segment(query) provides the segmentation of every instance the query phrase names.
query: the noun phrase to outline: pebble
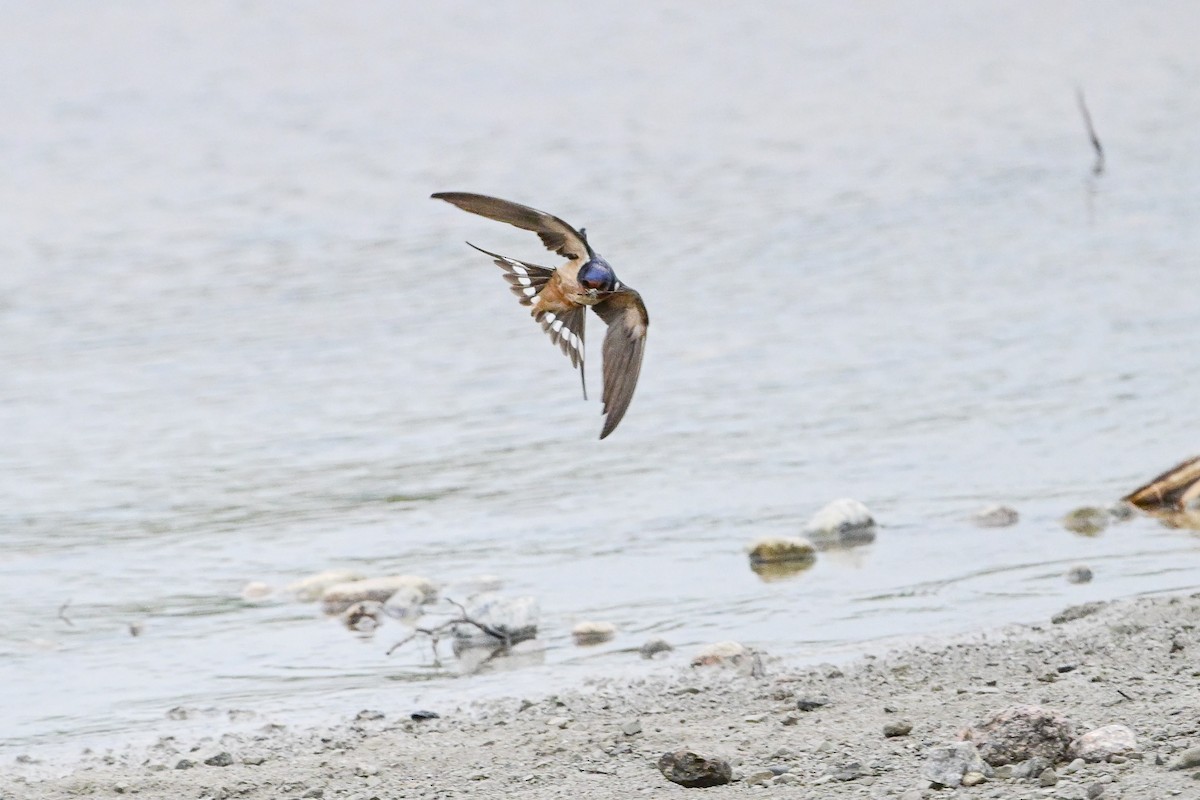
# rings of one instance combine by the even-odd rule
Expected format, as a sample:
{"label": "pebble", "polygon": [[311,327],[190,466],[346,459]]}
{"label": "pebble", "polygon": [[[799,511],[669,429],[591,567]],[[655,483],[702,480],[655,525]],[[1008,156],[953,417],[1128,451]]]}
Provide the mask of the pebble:
{"label": "pebble", "polygon": [[899,720],[887,723],[883,727],[883,735],[888,738],[907,736],[912,731],[913,725],[909,720]]}
{"label": "pebble", "polygon": [[557,717],[551,717],[546,720],[546,725],[563,729],[567,728],[571,721],[569,718],[556,716]]}
{"label": "pebble", "polygon": [[1072,742],[1069,752],[1070,755],[1088,762],[1100,762],[1125,756],[1137,750],[1137,743],[1135,733],[1125,725],[1113,724],[1090,731]]}
{"label": "pebble", "polygon": [[[410,713],[410,718],[414,721],[422,721],[441,718],[438,712],[427,710],[417,710]],[[382,713],[379,718],[382,718]]]}
{"label": "pebble", "polygon": [[394,575],[332,584],[325,589],[320,596],[326,614],[339,614],[354,604],[366,601],[385,603],[396,593],[403,589],[413,589],[420,593],[427,603],[437,598],[437,585],[422,576],[406,575]]}
{"label": "pebble", "polygon": [[641,722],[637,719],[633,719],[625,722],[621,726],[622,733],[626,736],[634,736],[642,733],[643,729]]}
{"label": "pebble", "polygon": [[1078,565],[1070,569],[1066,574],[1067,581],[1073,584],[1081,584],[1090,582],[1094,577],[1093,572],[1087,565]]}
{"label": "pebble", "polygon": [[799,711],[810,712],[816,709],[827,705],[829,701],[827,697],[819,696],[805,696],[798,699],[796,705]]}
{"label": "pebble", "polygon": [[180,770],[193,768],[195,766],[195,762],[185,758],[180,760],[176,763],[175,768]]}
{"label": "pebble", "polygon": [[1087,787],[1086,794],[1088,800],[1096,800],[1105,794],[1105,784],[1097,782],[1091,784]]}
{"label": "pebble", "polygon": [[1083,768],[1085,765],[1084,759],[1077,757],[1066,766],[1063,770],[1064,774],[1073,774]]}
{"label": "pebble", "polygon": [[990,505],[975,513],[972,517],[972,521],[980,527],[1006,527],[1016,524],[1019,520],[1019,513],[1011,507],[1000,505]]}
{"label": "pebble", "polygon": [[706,647],[692,659],[691,666],[736,665],[743,663],[750,655],[750,650],[740,643],[731,641],[725,641],[712,644]]}
{"label": "pebble", "polygon": [[589,621],[583,621],[573,627],[571,633],[574,644],[581,646],[595,645],[606,642],[614,638],[617,632],[617,626],[611,622]]}
{"label": "pebble", "polygon": [[870,529],[875,526],[875,521],[866,506],[859,501],[849,498],[840,498],[829,503],[817,512],[806,525],[806,533],[831,534],[842,534],[856,530]]}
{"label": "pebble", "polygon": [[659,654],[671,652],[674,648],[670,643],[662,638],[649,640],[639,648],[640,657],[644,659],[653,659]]}
{"label": "pebble", "polygon": [[1106,603],[1102,602],[1091,602],[1068,607],[1061,612],[1051,617],[1052,624],[1062,624],[1089,616],[1099,611],[1105,607]]}
{"label": "pebble", "polygon": [[780,785],[794,784],[800,782],[800,778],[794,774],[788,773],[784,773],[776,776],[773,780],[773,784]]}
{"label": "pebble", "polygon": [[327,570],[296,581],[290,584],[285,588],[286,592],[302,602],[310,602],[320,599],[325,590],[329,587],[341,583],[362,580],[365,576],[353,570]]}
{"label": "pebble", "polygon": [[716,786],[730,783],[732,779],[732,767],[726,759],[714,756],[705,756],[689,750],[681,750],[663,754],[657,762],[659,770],[667,780],[688,788],[702,788]]}
{"label": "pebble", "polygon": [[1176,761],[1171,764],[1169,769],[1174,770],[1179,770],[1188,769],[1200,766],[1200,747],[1194,747],[1186,750],[1180,754]]}
{"label": "pebble", "polygon": [[272,592],[271,586],[263,582],[257,581],[252,581],[245,584],[242,589],[240,594],[242,599],[248,602],[252,602],[264,599],[270,596]]}
{"label": "pebble", "polygon": [[774,773],[768,770],[758,770],[746,776],[745,781],[748,785],[767,784],[772,782],[775,777]]}
{"label": "pebble", "polygon": [[968,787],[974,786],[984,782],[987,780],[986,776],[980,772],[972,771],[964,774],[961,781],[961,785]]}
{"label": "pebble", "polygon": [[221,752],[203,761],[207,766],[224,767],[232,765],[234,761],[231,755],[227,752]]}
{"label": "pebble", "polygon": [[1072,510],[1062,519],[1062,523],[1065,528],[1073,532],[1089,536],[1096,535],[1107,527],[1109,520],[1109,515],[1105,509],[1094,507],[1083,507]]}
{"label": "pebble", "polygon": [[266,759],[264,756],[257,754],[241,757],[241,764],[252,766],[258,766],[264,763]]}
{"label": "pebble", "polygon": [[1057,774],[1052,767],[1048,767],[1042,771],[1038,777],[1039,786],[1044,787],[1050,787],[1056,785],[1058,781],[1058,777]]}
{"label": "pebble", "polygon": [[973,742],[960,742],[953,744],[932,748],[926,761],[922,766],[921,775],[932,784],[952,788],[958,787],[967,773],[977,772],[987,776],[993,774],[992,768],[980,758],[980,753]]}
{"label": "pebble", "polygon": [[752,564],[791,562],[812,563],[816,557],[816,549],[813,544],[803,537],[768,537],[756,540],[748,548],[748,553]]}

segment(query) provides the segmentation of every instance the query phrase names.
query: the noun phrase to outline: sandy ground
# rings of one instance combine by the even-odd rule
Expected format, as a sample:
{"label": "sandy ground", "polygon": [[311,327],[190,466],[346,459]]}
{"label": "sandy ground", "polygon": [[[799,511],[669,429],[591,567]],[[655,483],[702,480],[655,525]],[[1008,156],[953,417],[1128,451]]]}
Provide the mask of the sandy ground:
{"label": "sandy ground", "polygon": [[[327,730],[301,732],[275,727],[191,743],[165,739],[146,749],[88,756],[66,777],[35,781],[20,774],[26,765],[8,765],[0,781],[0,798],[41,799],[124,794],[158,798],[229,798],[564,797],[615,798],[705,795],[869,798],[900,797],[907,800],[939,794],[920,773],[931,750],[956,740],[958,732],[1006,706],[1029,702],[1061,711],[1083,732],[1117,722],[1135,731],[1139,750],[1118,763],[1057,764],[1057,784],[1046,787],[1036,779],[994,778],[974,787],[945,790],[982,798],[1200,798],[1200,771],[1174,768],[1186,749],[1200,745],[1200,646],[1193,623],[1200,618],[1200,595],[1115,602],[1071,621],[1005,629],[863,657],[850,665],[792,669],[767,657],[765,677],[737,667],[681,667],[665,676],[635,682],[604,681],[546,698],[502,700],[456,710],[441,709],[442,718],[418,722],[387,708]],[[727,758],[734,766],[734,782],[711,789],[689,789],[667,782],[654,765],[662,753],[686,747]],[[884,737],[885,723],[911,721],[910,735]],[[814,711],[797,710],[799,697],[826,702]],[[788,776],[755,783],[770,766]]]}

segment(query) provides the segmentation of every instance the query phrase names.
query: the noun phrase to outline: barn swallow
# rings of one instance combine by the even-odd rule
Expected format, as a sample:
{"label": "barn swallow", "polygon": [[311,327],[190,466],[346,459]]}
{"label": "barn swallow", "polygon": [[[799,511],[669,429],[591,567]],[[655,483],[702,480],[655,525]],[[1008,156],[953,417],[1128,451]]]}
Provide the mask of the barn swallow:
{"label": "barn swallow", "polygon": [[531,315],[580,372],[585,400],[587,395],[584,370],[586,313],[589,306],[608,326],[603,346],[603,412],[606,417],[599,439],[604,439],[617,427],[630,404],[640,372],[649,321],[646,309],[639,293],[617,279],[611,265],[591,248],[584,228],[577,229],[557,217],[530,207],[484,195],[454,192],[433,193],[432,198],[446,201],[463,210],[537,233],[546,248],[568,260],[556,268],[547,268],[487,251],[468,242],[470,246],[495,260],[522,305],[530,307]]}

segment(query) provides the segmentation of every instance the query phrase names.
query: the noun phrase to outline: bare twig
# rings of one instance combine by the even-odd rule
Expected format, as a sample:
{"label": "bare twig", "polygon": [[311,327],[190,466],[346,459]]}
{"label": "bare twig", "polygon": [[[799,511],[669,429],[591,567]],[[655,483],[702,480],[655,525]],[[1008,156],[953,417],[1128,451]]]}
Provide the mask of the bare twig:
{"label": "bare twig", "polygon": [[435,660],[438,658],[437,646],[443,633],[459,625],[469,625],[498,640],[498,644],[508,649],[512,645],[511,636],[506,630],[485,624],[470,617],[463,605],[449,598],[444,599],[459,610],[460,616],[431,627],[416,627],[413,632],[389,648],[387,656],[420,635],[428,636],[432,644]]}
{"label": "bare twig", "polygon": [[72,601],[69,597],[59,608],[57,614],[58,618],[64,622],[69,626],[74,627],[73,621],[66,615],[66,611]]}
{"label": "bare twig", "polygon": [[1077,101],[1084,120],[1089,138],[1096,154],[1096,158],[1092,170],[1093,175],[1098,176],[1103,175],[1105,168],[1105,157],[1103,149],[1094,128],[1091,116],[1087,107],[1082,88],[1077,87],[1076,92]]}

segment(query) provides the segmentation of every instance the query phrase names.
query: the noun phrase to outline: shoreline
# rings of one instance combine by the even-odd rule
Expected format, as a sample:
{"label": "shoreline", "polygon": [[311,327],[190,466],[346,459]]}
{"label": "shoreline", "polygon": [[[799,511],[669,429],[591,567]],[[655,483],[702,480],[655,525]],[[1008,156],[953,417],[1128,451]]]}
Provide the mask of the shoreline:
{"label": "shoreline", "polygon": [[[1061,622],[1014,626],[905,645],[833,665],[793,667],[764,653],[765,676],[737,666],[685,667],[639,679],[601,679],[542,698],[479,701],[419,722],[393,709],[365,711],[355,719],[316,730],[271,725],[188,741],[165,736],[149,746],[85,755],[68,775],[40,780],[27,777],[38,765],[16,764],[0,773],[0,798],[43,800],[124,794],[147,797],[254,798],[488,797],[509,793],[527,797],[663,795],[697,791],[668,782],[655,765],[662,753],[687,748],[728,759],[735,781],[709,793],[782,793],[790,797],[921,798],[935,794],[921,772],[934,749],[957,742],[961,731],[1010,706],[1030,703],[1058,711],[1074,723],[1077,735],[1108,724],[1125,724],[1136,734],[1136,751],[1108,762],[1069,767],[1066,758],[1056,765],[1054,785],[1000,776],[956,790],[987,798],[1053,797],[1074,800],[1090,798],[1195,796],[1200,790],[1197,768],[1171,769],[1184,751],[1199,745],[1200,643],[1193,625],[1200,611],[1200,594],[1113,601],[1069,609]],[[883,726],[904,721],[913,726],[907,735],[884,736]]]}

